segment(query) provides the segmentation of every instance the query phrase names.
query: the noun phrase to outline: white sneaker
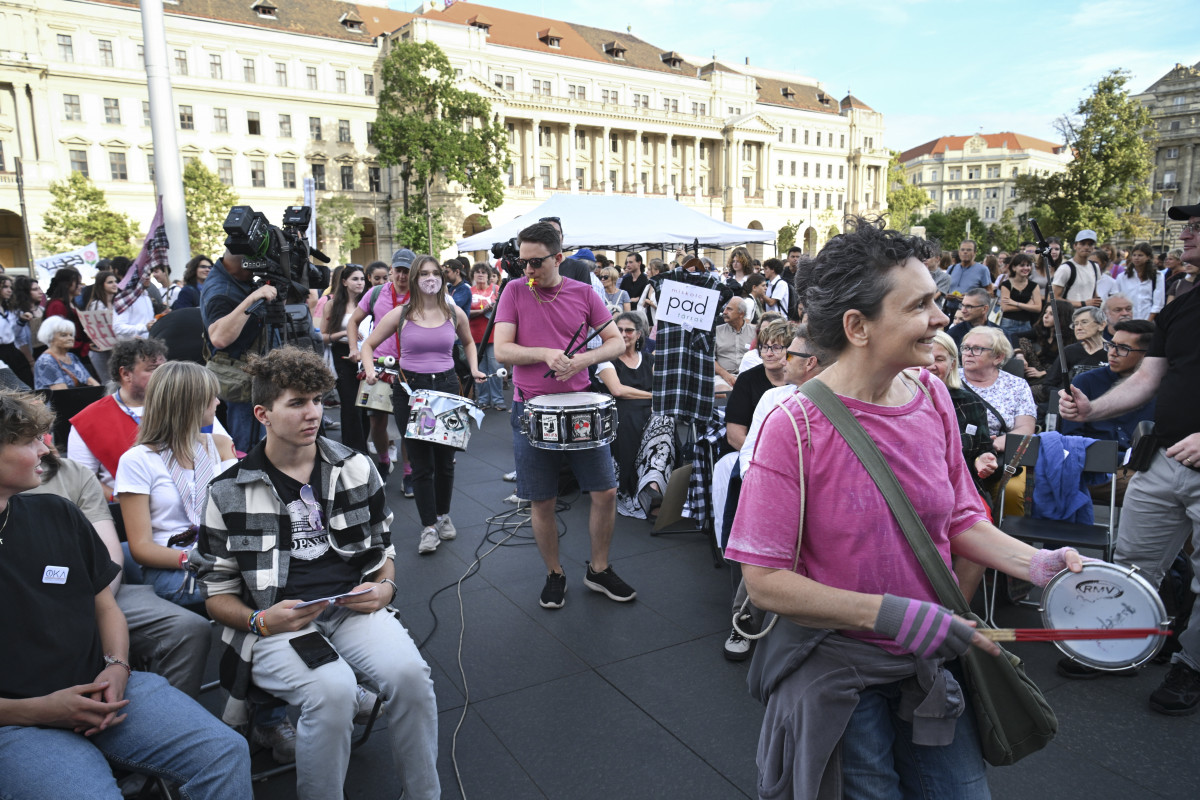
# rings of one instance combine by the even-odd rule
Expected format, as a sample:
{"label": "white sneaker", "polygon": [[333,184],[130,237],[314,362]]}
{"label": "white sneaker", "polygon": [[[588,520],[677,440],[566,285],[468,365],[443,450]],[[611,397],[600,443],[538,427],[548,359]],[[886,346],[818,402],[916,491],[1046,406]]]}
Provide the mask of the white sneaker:
{"label": "white sneaker", "polygon": [[356,725],[364,725],[369,722],[377,700],[377,694],[367,689],[360,684],[357,686],[356,711],[353,721]]}
{"label": "white sneaker", "polygon": [[394,442],[389,444],[388,449],[387,449],[389,461],[394,462],[398,461],[398,453],[396,444]]}
{"label": "white sneaker", "polygon": [[420,554],[426,554],[434,552],[438,547],[440,543],[438,531],[433,525],[425,528],[421,531],[418,552]]}
{"label": "white sneaker", "polygon": [[378,456],[377,449],[373,441],[368,440],[367,446],[368,448],[368,453],[372,456]]}
{"label": "white sneaker", "polygon": [[504,503],[518,506],[518,507],[529,504],[528,500],[520,498],[515,492],[502,500]]}
{"label": "white sneaker", "polygon": [[517,477],[516,469],[512,471],[503,474],[502,479],[507,482],[515,482]]}
{"label": "white sneaker", "polygon": [[457,531],[448,513],[435,523],[435,527],[441,540],[451,540],[455,539],[457,535]]}

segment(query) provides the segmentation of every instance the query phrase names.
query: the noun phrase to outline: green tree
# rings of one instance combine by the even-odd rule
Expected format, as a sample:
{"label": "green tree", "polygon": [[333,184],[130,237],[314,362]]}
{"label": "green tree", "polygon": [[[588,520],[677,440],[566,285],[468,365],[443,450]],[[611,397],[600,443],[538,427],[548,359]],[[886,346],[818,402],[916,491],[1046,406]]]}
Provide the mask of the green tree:
{"label": "green tree", "polygon": [[50,182],[49,191],[54,199],[43,218],[43,231],[38,238],[43,247],[52,253],[75,249],[95,241],[100,255],[107,258],[119,256],[134,257],[140,248],[137,224],[128,216],[109,208],[104,192],[80,172],[72,172],[66,180]]}
{"label": "green tree", "polygon": [[1125,87],[1129,79],[1129,72],[1117,69],[1107,73],[1093,88],[1092,94],[1079,102],[1075,116],[1063,116],[1057,124],[1075,157],[1064,172],[1050,175],[1021,175],[1017,181],[1018,198],[1046,208],[1051,212],[1037,219],[1043,234],[1066,237],[1082,227],[1095,229],[1102,240],[1115,235],[1130,239],[1147,234],[1155,225],[1140,212],[1153,200],[1148,184],[1154,166],[1153,130],[1148,109],[1130,97]]}
{"label": "green tree", "polygon": [[[409,213],[401,213],[397,219],[397,237],[416,253],[431,253],[436,254],[452,243],[446,232],[443,209],[436,208],[427,216],[424,196],[416,195],[409,200]],[[433,246],[429,245],[429,232],[432,228]]]}
{"label": "green tree", "polygon": [[201,254],[215,258],[223,254],[226,235],[222,226],[231,207],[239,204],[239,198],[233,188],[221,182],[217,175],[209,170],[197,159],[191,159],[185,166],[183,173],[184,194],[191,250],[193,254]]}
{"label": "green tree", "polygon": [[906,232],[912,225],[916,215],[930,203],[930,198],[924,189],[919,186],[909,184],[900,160],[900,151],[892,150],[888,170],[888,191],[887,195],[889,227]]}
{"label": "green tree", "polygon": [[[378,110],[371,141],[378,150],[381,165],[400,167],[403,203],[399,222],[403,229],[416,214],[412,195],[422,197],[420,213],[425,216],[427,243],[434,210],[428,194],[440,174],[448,185],[455,182],[465,190],[471,202],[488,212],[501,205],[504,195],[503,175],[510,162],[506,132],[492,112],[487,98],[455,87],[455,72],[444,52],[433,42],[403,41],[393,45],[382,66]],[[433,235],[435,243],[442,237]]]}
{"label": "green tree", "polygon": [[345,196],[335,195],[319,201],[316,209],[317,221],[321,227],[327,241],[335,244],[330,254],[333,264],[341,264],[347,261],[350,253],[359,246],[364,225],[354,208],[353,202]]}
{"label": "green tree", "polygon": [[1011,253],[1016,252],[1020,242],[1020,234],[1016,221],[1016,216],[1014,211],[1011,207],[1004,210],[999,221],[988,228],[988,237],[991,243],[1000,249]]}
{"label": "green tree", "polygon": [[785,255],[790,248],[795,245],[797,232],[804,220],[794,223],[789,220],[779,230],[777,234],[777,252],[781,258]]}
{"label": "green tree", "polygon": [[[933,212],[918,223],[926,228],[926,239],[938,241],[943,249],[956,250],[963,239],[970,238],[984,244],[978,248],[980,258],[984,255],[982,251],[987,239],[987,225],[980,220],[977,209],[965,207],[955,207],[946,212]],[[967,226],[970,222],[970,233],[968,237]]]}

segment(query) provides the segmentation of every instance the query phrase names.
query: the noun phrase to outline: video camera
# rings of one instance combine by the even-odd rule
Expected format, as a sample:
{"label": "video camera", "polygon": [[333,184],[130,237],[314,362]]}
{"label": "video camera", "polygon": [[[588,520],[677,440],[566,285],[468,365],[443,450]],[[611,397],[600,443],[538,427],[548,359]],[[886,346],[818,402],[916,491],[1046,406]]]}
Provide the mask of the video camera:
{"label": "video camera", "polygon": [[522,275],[523,271],[516,263],[519,257],[519,249],[516,237],[504,242],[497,242],[492,244],[490,251],[493,257],[500,260],[501,268],[507,273],[510,278],[518,278]]}
{"label": "video camera", "polygon": [[328,264],[330,259],[317,249],[309,246],[303,235],[311,222],[312,208],[307,206],[290,206],[285,209],[281,227],[271,225],[262,212],[256,212],[247,204],[231,207],[223,226],[227,235],[225,245],[229,252],[244,257],[243,267],[269,284],[288,291],[294,289],[296,294],[306,299],[309,288],[321,292],[330,284],[328,267],[314,265],[310,259],[314,257]]}

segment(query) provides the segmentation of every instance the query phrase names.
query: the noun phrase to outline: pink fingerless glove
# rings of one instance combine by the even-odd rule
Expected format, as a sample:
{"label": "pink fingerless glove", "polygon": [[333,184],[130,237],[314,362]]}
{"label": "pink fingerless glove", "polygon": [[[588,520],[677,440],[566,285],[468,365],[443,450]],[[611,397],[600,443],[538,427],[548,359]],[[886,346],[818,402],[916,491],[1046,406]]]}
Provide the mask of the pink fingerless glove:
{"label": "pink fingerless glove", "polygon": [[[1044,549],[1039,550],[1032,556],[1030,564],[1030,582],[1039,587],[1044,587],[1060,572],[1066,568],[1065,555],[1069,552],[1075,552],[1074,548],[1064,547],[1053,551]],[[1081,557],[1084,562],[1096,561],[1096,559]]]}
{"label": "pink fingerless glove", "polygon": [[951,659],[961,655],[967,651],[974,633],[970,626],[955,618],[950,611],[933,603],[885,594],[874,627],[874,632],[891,638],[906,651],[924,659],[938,658]]}

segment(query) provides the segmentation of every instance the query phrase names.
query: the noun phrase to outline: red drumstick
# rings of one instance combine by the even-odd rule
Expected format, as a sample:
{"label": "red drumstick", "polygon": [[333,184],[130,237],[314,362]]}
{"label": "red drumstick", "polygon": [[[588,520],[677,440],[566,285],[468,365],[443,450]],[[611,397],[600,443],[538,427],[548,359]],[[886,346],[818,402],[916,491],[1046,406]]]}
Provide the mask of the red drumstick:
{"label": "red drumstick", "polygon": [[1050,641],[1083,640],[1137,639],[1153,636],[1169,636],[1171,632],[1155,628],[1079,629],[1057,629],[1011,628],[1009,629],[979,629],[979,633],[993,641]]}

